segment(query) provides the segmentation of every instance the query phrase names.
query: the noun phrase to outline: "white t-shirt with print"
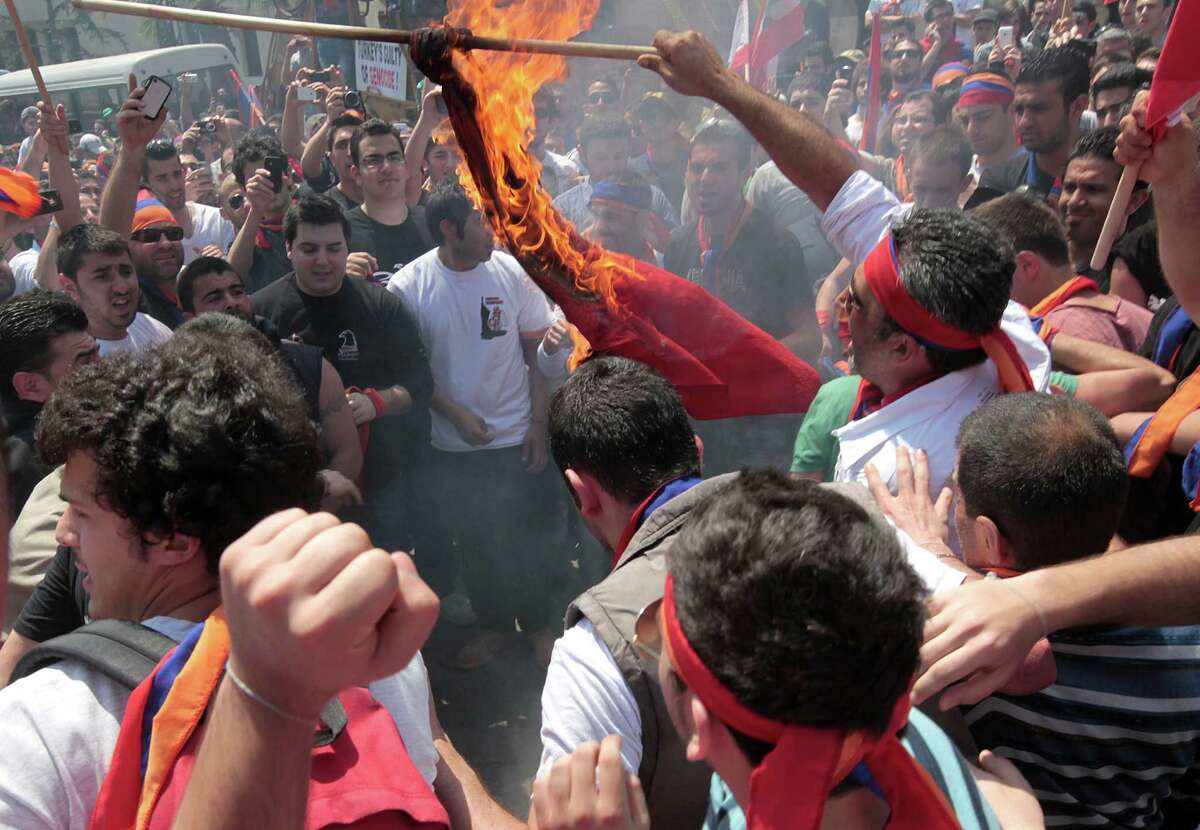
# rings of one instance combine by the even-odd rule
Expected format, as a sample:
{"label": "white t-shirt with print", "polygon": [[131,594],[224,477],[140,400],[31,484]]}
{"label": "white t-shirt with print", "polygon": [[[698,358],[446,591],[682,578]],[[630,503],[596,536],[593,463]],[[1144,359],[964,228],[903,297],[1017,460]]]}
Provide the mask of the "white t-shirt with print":
{"label": "white t-shirt with print", "polygon": [[[130,691],[114,680],[76,661],[62,661],[40,670],[0,691],[0,827],[24,830],[86,830],[99,791],[109,768]],[[391,713],[413,762],[427,782],[435,780],[438,755],[432,739],[428,713],[429,702],[426,669],[419,654],[402,672],[369,685],[370,692]],[[170,618],[153,618],[144,624],[178,640],[193,624]]]}
{"label": "white t-shirt with print", "polygon": [[222,250],[223,255],[227,255],[236,236],[236,229],[230,221],[222,216],[219,208],[188,201],[187,207],[191,213],[193,232],[191,237],[186,237],[183,242],[184,265],[201,256],[200,252],[209,245],[214,245]]}
{"label": "white t-shirt with print", "polygon": [[539,338],[554,320],[545,297],[511,255],[498,251],[486,262],[467,272],[448,270],[434,249],[405,266],[390,281],[387,289],[401,298],[416,320],[429,356],[435,384],[441,392],[484,419],[494,439],[483,448],[466,443],[450,421],[436,411],[432,413],[431,443],[437,449],[457,452],[520,446],[531,423],[531,401],[527,368],[523,356],[521,339]]}
{"label": "white t-shirt with print", "polygon": [[96,338],[100,357],[119,352],[131,352],[139,356],[148,349],[167,341],[172,333],[169,328],[157,320],[139,311],[126,331],[126,336],[121,340],[108,340]]}

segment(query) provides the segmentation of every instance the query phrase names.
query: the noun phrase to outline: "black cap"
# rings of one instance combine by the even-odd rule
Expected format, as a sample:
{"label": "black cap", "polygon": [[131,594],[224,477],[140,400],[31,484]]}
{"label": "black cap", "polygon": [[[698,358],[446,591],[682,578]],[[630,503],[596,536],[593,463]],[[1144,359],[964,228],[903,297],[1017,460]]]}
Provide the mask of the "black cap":
{"label": "black cap", "polygon": [[985,8],[977,13],[972,22],[989,22],[999,25],[999,18],[998,13],[993,9]]}

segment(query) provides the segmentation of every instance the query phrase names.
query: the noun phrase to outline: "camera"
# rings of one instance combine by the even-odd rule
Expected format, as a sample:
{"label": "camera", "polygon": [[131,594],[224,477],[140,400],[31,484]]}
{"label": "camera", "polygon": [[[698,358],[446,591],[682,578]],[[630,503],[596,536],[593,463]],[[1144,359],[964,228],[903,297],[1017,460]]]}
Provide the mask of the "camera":
{"label": "camera", "polygon": [[209,118],[207,119],[202,119],[199,123],[200,132],[211,134],[215,133],[217,129],[216,119]]}
{"label": "camera", "polygon": [[360,93],[355,90],[347,90],[344,94],[343,100],[346,108],[356,110],[361,109],[362,103],[362,99]]}

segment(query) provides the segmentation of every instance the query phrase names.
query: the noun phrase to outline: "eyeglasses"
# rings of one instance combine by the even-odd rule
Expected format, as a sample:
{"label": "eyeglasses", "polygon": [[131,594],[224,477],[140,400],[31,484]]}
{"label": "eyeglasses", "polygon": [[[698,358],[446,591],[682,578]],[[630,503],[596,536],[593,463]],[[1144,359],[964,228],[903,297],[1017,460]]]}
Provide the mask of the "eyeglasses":
{"label": "eyeglasses", "polygon": [[385,165],[398,166],[404,164],[405,160],[403,153],[399,152],[394,152],[383,156],[368,156],[362,160],[362,168],[369,170],[375,170],[383,168]]}
{"label": "eyeglasses", "polygon": [[228,199],[228,206],[233,210],[237,210],[241,208],[245,202],[245,196],[241,193],[233,193]]}
{"label": "eyeglasses", "polygon": [[660,660],[662,651],[661,618],[663,601],[660,597],[644,607],[636,619],[632,644],[635,650],[643,657],[651,662],[656,663]]}
{"label": "eyeglasses", "polygon": [[171,242],[180,242],[184,237],[184,232],[182,228],[177,226],[172,227],[152,228],[144,229],[131,234],[130,238],[134,241],[145,244],[154,244],[158,242],[164,237]]}
{"label": "eyeglasses", "polygon": [[908,58],[919,59],[923,56],[919,50],[913,49],[894,50],[890,55],[891,59],[904,59]]}

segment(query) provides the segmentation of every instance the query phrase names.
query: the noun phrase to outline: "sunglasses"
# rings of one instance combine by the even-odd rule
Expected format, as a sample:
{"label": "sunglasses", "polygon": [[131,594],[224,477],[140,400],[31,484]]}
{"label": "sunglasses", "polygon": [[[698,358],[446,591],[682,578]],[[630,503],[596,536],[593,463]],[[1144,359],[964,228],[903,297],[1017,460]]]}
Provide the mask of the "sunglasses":
{"label": "sunglasses", "polygon": [[922,53],[918,50],[912,49],[895,50],[891,54],[891,59],[900,59],[911,58],[918,59],[922,57]]}
{"label": "sunglasses", "polygon": [[134,241],[146,244],[154,244],[164,237],[171,242],[180,242],[184,237],[184,230],[180,227],[166,227],[164,228],[149,228],[133,233],[130,238]]}
{"label": "sunglasses", "polygon": [[593,104],[599,105],[609,103],[613,103],[616,99],[616,95],[609,93],[595,93],[588,96],[589,101]]}
{"label": "sunglasses", "polygon": [[646,605],[639,614],[635,623],[634,636],[632,643],[635,650],[645,659],[657,665],[661,657],[663,647],[662,626],[663,599],[659,598]]}
{"label": "sunglasses", "polygon": [[240,193],[233,193],[228,199],[228,206],[233,210],[239,210],[245,202],[245,196]]}

